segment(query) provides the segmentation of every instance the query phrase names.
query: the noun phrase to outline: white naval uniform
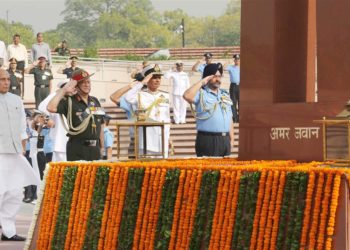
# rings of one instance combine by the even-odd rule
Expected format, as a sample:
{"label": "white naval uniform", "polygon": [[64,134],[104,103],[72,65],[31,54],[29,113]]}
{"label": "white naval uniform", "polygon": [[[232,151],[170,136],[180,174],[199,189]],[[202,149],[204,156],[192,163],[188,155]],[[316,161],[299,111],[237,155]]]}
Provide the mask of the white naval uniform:
{"label": "white naval uniform", "polygon": [[[133,105],[133,109],[136,110],[138,106],[138,100],[140,100],[140,105],[142,109],[147,109],[157,100],[163,100],[163,101],[154,106],[151,110],[149,116],[150,119],[160,122],[165,122],[170,123],[170,115],[169,94],[161,91],[158,91],[153,93],[146,90],[137,91],[135,88],[135,91],[129,91],[125,96],[126,101]],[[162,144],[161,127],[147,127],[146,132],[147,148],[147,152],[152,153],[162,153]],[[170,125],[165,125],[164,129],[164,133],[165,157],[168,157],[169,140],[170,132]],[[140,128],[139,136],[140,140],[140,149],[142,153],[143,147],[143,137],[142,128]]]}
{"label": "white naval uniform", "polygon": [[175,71],[167,71],[164,78],[171,79],[172,84],[172,103],[174,116],[174,120],[176,124],[180,123],[184,123],[186,122],[186,118],[187,102],[184,100],[183,95],[186,90],[190,87],[190,83],[189,78],[187,73],[182,71],[181,72]]}
{"label": "white naval uniform", "polygon": [[[53,93],[52,93],[48,96],[39,104],[38,109],[42,112],[50,116],[50,117],[54,122],[54,127],[50,128],[50,132],[49,135],[52,140],[53,144],[53,151],[52,162],[67,161],[66,154],[66,146],[68,139],[67,135],[66,137],[67,132],[61,118],[61,115],[56,113],[51,113],[47,110],[47,106],[50,101],[56,94],[56,92],[55,92]],[[65,120],[65,117],[62,118]]]}
{"label": "white naval uniform", "polygon": [[20,208],[23,196],[22,192],[24,186],[33,185],[39,185],[40,180],[29,163],[23,155],[22,140],[27,139],[26,126],[26,119],[22,100],[18,96],[11,93],[4,94],[0,94],[0,223],[2,227],[2,233],[7,237],[11,237],[16,234],[15,221],[15,217]]}

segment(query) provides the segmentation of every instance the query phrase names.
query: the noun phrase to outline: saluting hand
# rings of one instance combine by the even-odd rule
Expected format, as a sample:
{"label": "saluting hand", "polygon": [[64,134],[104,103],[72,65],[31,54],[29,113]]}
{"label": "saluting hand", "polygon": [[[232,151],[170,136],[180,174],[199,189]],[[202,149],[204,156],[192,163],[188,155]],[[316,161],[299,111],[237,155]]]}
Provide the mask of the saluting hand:
{"label": "saluting hand", "polygon": [[206,85],[209,81],[215,77],[214,75],[210,75],[202,79],[202,86]]}
{"label": "saluting hand", "polygon": [[72,95],[76,94],[77,92],[76,88],[77,82],[76,80],[70,80],[63,88],[63,89],[65,93],[65,94]]}
{"label": "saluting hand", "polygon": [[153,72],[151,73],[145,77],[142,81],[143,83],[147,84],[149,81],[153,76],[155,72]]}

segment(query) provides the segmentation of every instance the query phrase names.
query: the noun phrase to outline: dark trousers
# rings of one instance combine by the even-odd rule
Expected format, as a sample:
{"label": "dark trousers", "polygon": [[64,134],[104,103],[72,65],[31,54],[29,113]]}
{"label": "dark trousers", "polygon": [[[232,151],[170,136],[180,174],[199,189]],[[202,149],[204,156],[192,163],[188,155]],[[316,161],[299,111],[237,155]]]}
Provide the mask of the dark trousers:
{"label": "dark trousers", "polygon": [[214,135],[207,133],[198,131],[195,144],[195,148],[197,157],[208,156],[216,156],[218,157],[227,156],[231,154],[230,136],[228,134],[224,136],[220,135]]}
{"label": "dark trousers", "polygon": [[233,122],[239,122],[239,102],[240,96],[239,85],[238,85],[235,83],[231,83],[230,86],[229,92],[231,100],[232,100],[233,104],[231,107],[232,111],[232,114]]}
{"label": "dark trousers", "polygon": [[40,179],[43,180],[44,173],[46,165],[46,157],[44,152],[42,151],[37,153],[37,159],[39,170],[40,175]]}
{"label": "dark trousers", "polygon": [[[33,199],[31,200],[37,199],[37,194],[36,189],[37,191],[37,186],[35,185],[32,185],[24,187],[24,199]],[[26,152],[25,156],[29,163],[32,165],[32,162],[30,157],[29,156],[30,151],[29,150],[27,151]]]}
{"label": "dark trousers", "polygon": [[70,138],[70,139],[67,143],[66,147],[67,161],[75,161],[84,160],[88,161],[99,160],[101,159],[100,148],[99,142],[96,146],[87,146],[84,144],[84,140],[74,139]]}
{"label": "dark trousers", "polygon": [[17,61],[17,65],[16,69],[20,71],[21,71],[22,75],[22,87],[20,96],[23,98],[24,94],[24,73],[25,65],[25,61]]}
{"label": "dark trousers", "polygon": [[35,87],[35,93],[34,91],[35,99],[36,108],[38,108],[39,105],[50,93],[49,87],[42,88],[38,87]]}
{"label": "dark trousers", "polygon": [[45,155],[46,159],[46,163],[50,163],[52,160],[53,154],[51,151],[50,153],[46,153]]}

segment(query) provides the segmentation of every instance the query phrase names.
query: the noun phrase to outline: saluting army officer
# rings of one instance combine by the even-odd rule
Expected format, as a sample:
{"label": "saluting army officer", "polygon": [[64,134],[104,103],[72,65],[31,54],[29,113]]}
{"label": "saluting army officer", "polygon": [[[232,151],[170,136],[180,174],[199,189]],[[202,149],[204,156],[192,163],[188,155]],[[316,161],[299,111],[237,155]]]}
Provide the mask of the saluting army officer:
{"label": "saluting army officer", "polygon": [[15,94],[19,96],[21,96],[21,92],[23,80],[23,76],[21,71],[16,69],[17,65],[17,61],[15,58],[11,58],[9,61],[9,69],[7,70],[10,76],[10,87],[9,92]]}
{"label": "saluting army officer", "polygon": [[184,94],[184,99],[188,101],[191,104],[195,104],[196,114],[196,118],[197,134],[195,147],[197,156],[226,156],[230,155],[231,149],[231,145],[233,145],[233,131],[232,112],[231,108],[232,102],[227,91],[220,89],[223,66],[218,62],[217,64],[209,64],[204,69],[203,78],[187,90]]}
{"label": "saluting army officer", "polygon": [[69,128],[68,135],[69,138],[66,149],[68,161],[86,160],[89,161],[101,159],[101,152],[104,144],[103,140],[104,134],[103,116],[105,115],[97,98],[89,95],[91,88],[90,76],[89,73],[82,69],[81,69],[74,72],[71,80],[64,87],[60,89],[48,104],[47,109],[49,112],[62,114],[66,117]]}
{"label": "saluting army officer", "polygon": [[34,75],[35,93],[34,91],[36,107],[37,108],[42,101],[50,94],[52,87],[52,81],[53,77],[52,73],[50,69],[46,67],[47,59],[45,56],[40,56],[37,61],[33,63],[30,67],[25,70],[25,73]]}

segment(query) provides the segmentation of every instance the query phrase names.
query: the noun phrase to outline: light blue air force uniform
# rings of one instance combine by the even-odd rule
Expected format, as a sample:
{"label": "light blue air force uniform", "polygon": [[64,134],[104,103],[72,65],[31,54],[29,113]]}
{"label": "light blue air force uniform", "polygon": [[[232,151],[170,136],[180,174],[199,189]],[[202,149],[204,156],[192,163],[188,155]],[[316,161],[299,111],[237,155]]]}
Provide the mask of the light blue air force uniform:
{"label": "light blue air force uniform", "polygon": [[232,102],[227,91],[219,89],[217,94],[213,92],[206,86],[206,87],[200,89],[195,97],[194,103],[195,105],[197,118],[196,121],[196,126],[198,131],[207,132],[219,132],[221,133],[230,131],[230,126],[232,118],[232,113],[231,108]]}
{"label": "light blue air force uniform", "polygon": [[[127,116],[127,119],[130,120],[133,116],[133,112],[132,105],[128,102],[126,101],[125,96],[125,95],[120,98],[120,102],[119,107],[125,111]],[[134,138],[134,131],[133,127],[130,127],[129,130],[129,134],[131,138]]]}
{"label": "light blue air force uniform", "polygon": [[107,148],[112,147],[113,147],[113,143],[114,139],[113,133],[110,131],[108,127],[105,127],[104,130],[104,145],[105,151],[103,152],[107,152]]}
{"label": "light blue air force uniform", "polygon": [[208,65],[204,63],[205,64],[200,64],[197,69],[197,71],[201,73],[203,76],[204,68]]}
{"label": "light blue air force uniform", "polygon": [[232,65],[228,65],[226,68],[227,72],[228,71],[230,78],[230,82],[232,83],[236,83],[238,86],[240,82],[240,67],[238,66]]}

